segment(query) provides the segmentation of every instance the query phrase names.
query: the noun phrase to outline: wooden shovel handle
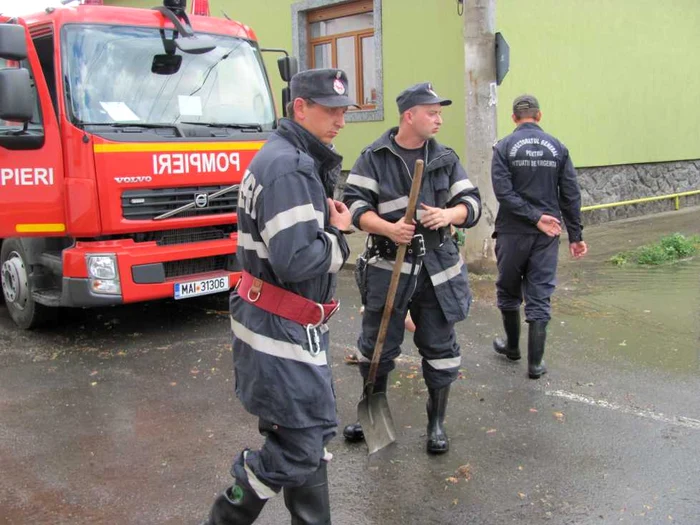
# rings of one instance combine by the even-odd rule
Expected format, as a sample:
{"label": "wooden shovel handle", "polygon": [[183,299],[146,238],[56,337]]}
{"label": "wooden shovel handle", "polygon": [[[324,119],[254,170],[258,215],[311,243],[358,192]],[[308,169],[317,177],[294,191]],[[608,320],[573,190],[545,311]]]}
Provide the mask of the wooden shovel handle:
{"label": "wooden shovel handle", "polygon": [[[375,380],[380,358],[382,352],[388,329],[390,319],[401,274],[401,269],[404,261],[407,248],[407,244],[401,244],[398,249],[395,261],[378,334],[372,358],[367,381],[367,385],[374,385]],[[421,187],[422,178],[424,166],[424,161],[419,159],[415,164],[413,179],[409,196],[409,200],[404,218],[405,223],[412,223],[414,218]]]}

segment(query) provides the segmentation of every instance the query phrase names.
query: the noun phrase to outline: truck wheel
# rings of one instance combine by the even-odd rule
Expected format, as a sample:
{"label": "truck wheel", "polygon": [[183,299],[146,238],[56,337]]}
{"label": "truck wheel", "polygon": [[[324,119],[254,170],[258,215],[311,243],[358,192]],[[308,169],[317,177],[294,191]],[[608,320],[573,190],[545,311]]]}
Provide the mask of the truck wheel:
{"label": "truck wheel", "polygon": [[10,316],[18,327],[25,330],[31,329],[41,324],[47,317],[47,306],[36,303],[32,297],[31,285],[28,276],[30,272],[22,245],[18,239],[5,239],[0,254],[0,272],[3,294]]}

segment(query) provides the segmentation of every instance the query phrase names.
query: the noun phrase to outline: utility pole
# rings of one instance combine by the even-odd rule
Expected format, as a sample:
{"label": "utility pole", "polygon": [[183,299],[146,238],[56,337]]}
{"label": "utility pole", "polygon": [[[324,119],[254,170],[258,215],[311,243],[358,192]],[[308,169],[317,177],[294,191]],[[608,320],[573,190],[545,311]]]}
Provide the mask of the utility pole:
{"label": "utility pole", "polygon": [[498,208],[491,181],[490,170],[492,154],[492,147],[497,138],[497,99],[495,33],[496,0],[464,0],[464,7],[465,92],[466,122],[466,170],[471,181],[479,188],[482,202],[482,216],[480,222],[473,228],[466,232],[466,259],[470,269],[479,273],[494,272],[495,266],[494,239],[491,238]]}

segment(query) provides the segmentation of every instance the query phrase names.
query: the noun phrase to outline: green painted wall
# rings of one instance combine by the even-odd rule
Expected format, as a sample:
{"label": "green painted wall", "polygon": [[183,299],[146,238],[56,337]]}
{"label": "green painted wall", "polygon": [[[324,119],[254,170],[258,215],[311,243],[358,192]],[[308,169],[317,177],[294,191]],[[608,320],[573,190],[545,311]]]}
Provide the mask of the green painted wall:
{"label": "green painted wall", "polygon": [[[511,47],[511,70],[499,89],[498,136],[504,136],[512,130],[510,103],[515,96],[526,91],[537,95],[543,108],[543,126],[566,143],[577,166],[597,166],[700,158],[700,111],[696,93],[700,92],[700,69],[696,55],[700,45],[700,2],[696,0],[585,0],[498,0],[496,29],[504,34]],[[453,99],[454,104],[444,110],[445,124],[438,138],[461,154],[464,150],[463,19],[457,16],[455,0],[383,0],[384,122],[350,123],[338,138],[337,146],[345,158],[345,169],[350,167],[361,149],[398,120],[394,99],[403,88],[417,82],[431,80],[439,94]],[[238,1],[210,0],[212,14],[220,17],[223,9],[230,16],[254,28],[262,47],[281,47],[292,51],[291,0]],[[265,61],[278,99],[282,84],[277,73],[276,56],[270,55]],[[112,4],[150,7],[158,0],[107,0]]]}
{"label": "green painted wall", "polygon": [[700,159],[700,107],[698,103],[700,88],[700,60],[696,57],[700,44],[700,2],[695,0],[594,0],[498,0],[497,27],[506,36],[511,48],[511,70],[500,88],[499,134],[504,136],[511,128],[509,102],[521,92],[531,92],[539,97],[543,113],[543,125],[568,145],[577,166],[593,166],[691,159]]}

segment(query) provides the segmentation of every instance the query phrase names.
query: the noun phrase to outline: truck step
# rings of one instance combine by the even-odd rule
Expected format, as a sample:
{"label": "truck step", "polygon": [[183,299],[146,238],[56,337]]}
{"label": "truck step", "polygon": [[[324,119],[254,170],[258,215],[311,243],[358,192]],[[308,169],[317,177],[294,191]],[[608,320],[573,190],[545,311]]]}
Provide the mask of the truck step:
{"label": "truck step", "polygon": [[61,252],[44,252],[40,254],[39,260],[40,264],[51,270],[54,275],[62,275],[62,261]]}
{"label": "truck step", "polygon": [[42,304],[47,306],[56,307],[60,306],[61,294],[60,290],[52,289],[42,289],[38,290],[34,290],[32,293],[32,296],[35,302]]}

